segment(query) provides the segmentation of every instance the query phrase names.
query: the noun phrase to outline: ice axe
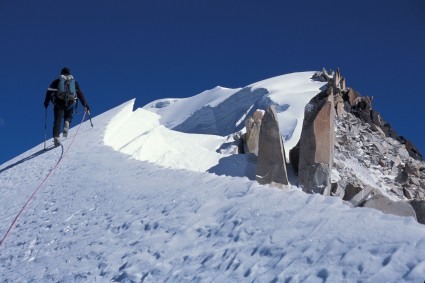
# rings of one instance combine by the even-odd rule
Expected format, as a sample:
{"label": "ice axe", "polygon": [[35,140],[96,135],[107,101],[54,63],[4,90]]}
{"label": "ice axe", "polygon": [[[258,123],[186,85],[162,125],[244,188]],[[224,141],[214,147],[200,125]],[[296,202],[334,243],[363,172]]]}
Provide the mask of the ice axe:
{"label": "ice axe", "polygon": [[91,127],[93,127],[92,118],[91,120],[90,109],[89,111],[86,107],[86,111],[88,115],[90,121]]}

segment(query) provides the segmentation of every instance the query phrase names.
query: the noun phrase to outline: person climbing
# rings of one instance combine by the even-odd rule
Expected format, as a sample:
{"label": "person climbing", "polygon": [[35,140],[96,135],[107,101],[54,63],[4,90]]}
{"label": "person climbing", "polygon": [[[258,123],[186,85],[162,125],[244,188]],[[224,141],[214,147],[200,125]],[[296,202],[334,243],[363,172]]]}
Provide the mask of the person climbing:
{"label": "person climbing", "polygon": [[46,111],[51,100],[54,106],[53,140],[55,146],[60,146],[60,142],[59,135],[60,137],[62,117],[64,121],[63,128],[63,137],[67,137],[67,136],[73,116],[74,106],[78,99],[84,107],[86,112],[90,110],[83,93],[81,90],[79,85],[72,75],[70,70],[68,67],[64,67],[61,71],[60,77],[56,79],[52,82],[47,90],[44,103]]}

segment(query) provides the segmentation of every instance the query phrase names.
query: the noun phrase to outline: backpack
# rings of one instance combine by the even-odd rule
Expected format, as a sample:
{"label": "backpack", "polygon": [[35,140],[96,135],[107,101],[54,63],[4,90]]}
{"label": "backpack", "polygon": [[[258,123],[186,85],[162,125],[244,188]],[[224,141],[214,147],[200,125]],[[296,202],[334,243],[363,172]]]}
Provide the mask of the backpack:
{"label": "backpack", "polygon": [[58,88],[56,93],[56,97],[60,99],[65,101],[66,103],[73,102],[76,98],[76,86],[75,81],[72,75],[64,76],[66,75],[61,75],[59,78]]}

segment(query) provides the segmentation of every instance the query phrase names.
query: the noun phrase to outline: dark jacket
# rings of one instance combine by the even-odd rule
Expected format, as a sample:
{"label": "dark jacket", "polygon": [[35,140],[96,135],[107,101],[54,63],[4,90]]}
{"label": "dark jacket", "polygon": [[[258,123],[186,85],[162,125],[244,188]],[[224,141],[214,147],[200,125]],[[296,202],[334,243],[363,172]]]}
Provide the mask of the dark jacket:
{"label": "dark jacket", "polygon": [[[53,81],[50,85],[50,86],[47,90],[44,105],[48,105],[56,93],[59,85],[59,78]],[[79,85],[77,81],[75,81],[76,93],[78,98],[83,106],[88,109],[89,108],[83,93],[81,90]],[[64,107],[66,103],[65,102],[61,103],[57,101],[59,103],[55,103],[55,105],[59,104],[58,106]]]}

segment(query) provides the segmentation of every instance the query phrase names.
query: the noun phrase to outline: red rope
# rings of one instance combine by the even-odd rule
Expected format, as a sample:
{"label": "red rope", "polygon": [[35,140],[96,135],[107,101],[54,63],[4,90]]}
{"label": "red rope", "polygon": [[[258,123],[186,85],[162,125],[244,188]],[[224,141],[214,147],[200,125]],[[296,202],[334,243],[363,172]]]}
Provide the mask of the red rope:
{"label": "red rope", "polygon": [[71,147],[79,131],[82,124],[83,123],[87,112],[85,110],[83,117],[83,118],[78,128],[76,133],[71,141],[71,142],[64,154],[61,156],[55,165],[52,169],[47,175],[41,183],[32,194],[24,205],[16,216],[6,232],[4,236],[0,242],[0,246],[2,245],[5,240],[16,223],[18,219],[35,195],[45,183],[52,173],[58,166],[65,156]]}

